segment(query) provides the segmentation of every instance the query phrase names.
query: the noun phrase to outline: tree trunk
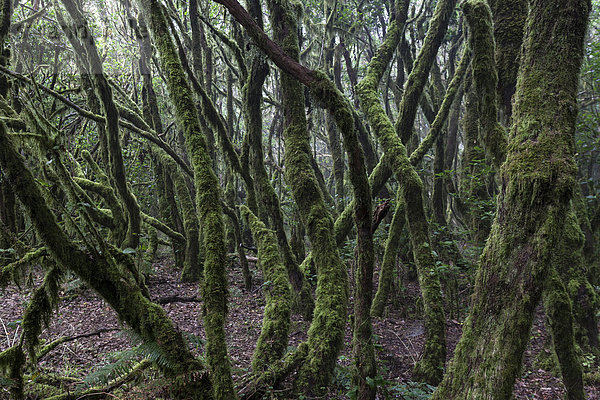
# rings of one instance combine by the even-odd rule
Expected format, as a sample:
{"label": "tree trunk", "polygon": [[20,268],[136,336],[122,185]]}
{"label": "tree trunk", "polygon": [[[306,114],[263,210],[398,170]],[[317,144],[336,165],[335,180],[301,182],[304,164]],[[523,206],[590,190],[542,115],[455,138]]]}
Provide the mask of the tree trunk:
{"label": "tree trunk", "polygon": [[[575,186],[574,142],[575,122],[577,111],[576,94],[583,51],[583,42],[590,5],[589,0],[575,0],[570,2],[533,0],[530,6],[514,108],[513,120],[506,161],[501,168],[500,177],[502,184],[496,215],[476,279],[472,310],[463,327],[463,333],[450,368],[432,399],[510,399],[516,377],[520,373],[522,356],[529,338],[529,333],[535,308],[539,301],[554,251],[562,240],[571,197]],[[473,3],[486,3],[480,0]]]}
{"label": "tree trunk", "polygon": [[140,0],[139,4],[154,40],[165,75],[170,98],[174,106],[176,119],[185,136],[186,143],[194,169],[197,207],[203,232],[205,253],[203,296],[204,304],[203,317],[207,338],[206,355],[211,374],[215,398],[235,399],[236,395],[233,386],[230,363],[228,358],[224,327],[227,310],[227,293],[226,256],[219,182],[212,168],[212,163],[192,97],[192,92],[177,53],[176,48],[170,35],[162,7],[156,0]]}

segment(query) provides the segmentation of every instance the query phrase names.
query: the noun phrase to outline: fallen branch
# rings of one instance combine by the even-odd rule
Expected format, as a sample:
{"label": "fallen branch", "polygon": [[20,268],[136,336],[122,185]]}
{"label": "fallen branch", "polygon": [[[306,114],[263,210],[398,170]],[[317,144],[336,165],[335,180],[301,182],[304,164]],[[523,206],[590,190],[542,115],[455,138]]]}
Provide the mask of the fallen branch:
{"label": "fallen branch", "polygon": [[169,296],[158,299],[155,300],[155,303],[160,304],[181,303],[198,303],[202,302],[202,300],[195,297],[184,297],[178,296],[174,295],[176,296]]}

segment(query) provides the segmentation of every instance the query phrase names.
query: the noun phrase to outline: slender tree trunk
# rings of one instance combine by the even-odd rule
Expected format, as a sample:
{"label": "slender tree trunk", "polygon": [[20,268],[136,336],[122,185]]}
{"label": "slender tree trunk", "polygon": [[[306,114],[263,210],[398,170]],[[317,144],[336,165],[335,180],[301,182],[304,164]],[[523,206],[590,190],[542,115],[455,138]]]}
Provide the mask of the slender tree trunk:
{"label": "slender tree trunk", "polygon": [[258,219],[247,207],[243,206],[242,213],[249,223],[258,248],[258,254],[265,281],[270,283],[264,286],[266,301],[261,332],[253,355],[252,366],[254,374],[262,372],[282,357],[287,347],[290,322],[292,293],[286,270],[280,259],[274,232],[267,229],[263,222]]}
{"label": "slender tree trunk", "polygon": [[162,7],[156,0],[140,0],[139,4],[158,50],[160,60],[167,79],[167,86],[179,126],[184,132],[186,143],[194,169],[197,207],[203,231],[205,254],[203,294],[204,304],[203,317],[207,338],[206,354],[213,384],[214,397],[218,399],[235,399],[236,395],[233,386],[230,363],[228,358],[224,327],[227,310],[227,295],[226,256],[219,185],[218,180],[212,168],[212,163],[192,97],[192,92],[177,53],[176,48],[170,35]]}
{"label": "slender tree trunk", "polygon": [[[308,134],[304,106],[304,91],[301,84],[294,78],[286,74],[281,74],[281,82],[284,110],[285,167],[286,181],[290,186],[304,224],[316,255],[318,275],[317,293],[313,322],[309,330],[308,346],[309,352],[301,368],[297,381],[298,389],[308,394],[321,394],[331,378],[336,360],[343,343],[343,337],[346,324],[346,308],[348,299],[346,270],[338,255],[332,234],[333,222],[325,204],[311,165],[310,138]],[[271,1],[269,4],[275,40],[283,45],[283,50],[294,59],[298,59],[299,53],[296,21],[289,3]]]}
{"label": "slender tree trunk", "polygon": [[119,244],[123,247],[137,249],[139,242],[141,223],[141,217],[139,207],[135,198],[127,185],[126,174],[121,147],[118,121],[119,113],[115,105],[112,94],[112,90],[104,74],[101,60],[99,56],[92,36],[82,13],[77,4],[71,0],[63,0],[62,2],[76,26],[76,31],[79,35],[86,55],[92,82],[96,95],[100,102],[105,119],[105,126],[107,137],[110,169],[119,195],[127,212],[127,232],[124,243]]}
{"label": "slender tree trunk", "polygon": [[[278,245],[282,260],[287,270],[290,281],[297,297],[297,308],[307,320],[311,320],[314,307],[314,301],[310,292],[310,287],[300,269],[296,258],[293,253],[284,228],[284,222],[279,200],[267,174],[264,164],[264,155],[262,139],[262,113],[261,109],[263,85],[267,75],[268,69],[264,56],[255,52],[250,52],[248,59],[250,72],[243,88],[245,114],[247,123],[247,136],[251,151],[251,160],[250,164],[253,172],[257,195],[268,216],[267,222],[275,231]],[[262,28],[262,10],[258,1],[248,1],[248,9],[258,25]]]}
{"label": "slender tree trunk", "polygon": [[16,151],[3,123],[0,123],[0,164],[6,177],[20,199],[39,235],[58,264],[72,271],[83,281],[96,291],[116,312],[121,320],[125,322],[147,342],[156,343],[169,361],[167,366],[160,367],[167,376],[188,375],[179,377],[180,392],[173,395],[177,398],[205,399],[210,390],[210,384],[201,377],[202,366],[187,349],[187,345],[182,336],[175,328],[162,308],[151,302],[143,294],[134,277],[128,273],[128,269],[122,266],[118,267],[108,254],[102,255],[91,249],[84,251],[69,239],[56,222],[55,218],[48,207],[31,173],[26,167],[22,158]]}
{"label": "slender tree trunk", "polygon": [[[423,298],[425,315],[426,342],[423,357],[414,368],[417,377],[431,384],[437,384],[442,378],[445,360],[445,320],[440,283],[431,251],[427,220],[424,211],[422,194],[423,186],[406,153],[406,149],[401,142],[391,122],[386,116],[377,96],[377,86],[391,58],[393,51],[399,42],[401,28],[397,26],[388,30],[388,37],[371,61],[367,75],[357,87],[357,91],[362,107],[378,138],[389,158],[390,165],[401,185],[398,191],[398,197],[402,197],[406,205],[406,217]],[[427,58],[436,53],[447,27],[449,18],[454,8],[455,0],[438,2],[428,36],[429,40],[427,50],[421,52],[421,57]],[[408,81],[405,96],[409,96],[409,91],[422,91],[433,57],[426,63],[416,61],[420,69],[414,68]],[[403,133],[406,140],[411,136],[406,135],[406,130],[412,131],[412,122],[409,126],[404,118],[414,118],[416,111],[416,104],[406,104],[406,97],[402,101],[400,110],[406,117],[400,117],[396,129]]]}
{"label": "slender tree trunk", "polygon": [[510,122],[512,111],[512,98],[515,92],[517,80],[517,76],[525,23],[527,15],[528,2],[525,0],[490,0],[489,3],[493,13],[494,29],[494,37],[496,42],[495,57],[498,76],[497,92],[500,100],[500,108],[504,116],[506,123]]}

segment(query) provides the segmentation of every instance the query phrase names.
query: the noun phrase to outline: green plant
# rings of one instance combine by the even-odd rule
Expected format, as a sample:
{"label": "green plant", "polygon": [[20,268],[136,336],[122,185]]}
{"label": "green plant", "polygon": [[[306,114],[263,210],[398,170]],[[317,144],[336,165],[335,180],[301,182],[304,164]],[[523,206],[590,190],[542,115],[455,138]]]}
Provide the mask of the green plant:
{"label": "green plant", "polygon": [[396,384],[389,387],[388,390],[392,396],[391,398],[410,400],[421,400],[430,399],[432,395],[436,388],[430,385],[423,383],[409,381],[409,382],[400,384]]}
{"label": "green plant", "polygon": [[[1,323],[6,337],[6,343],[8,348],[12,347],[17,344],[17,343],[20,338],[20,333],[19,335],[22,320],[18,320],[9,322],[5,324],[2,318],[0,318],[0,325]],[[14,330],[14,333],[8,331],[8,328]]]}

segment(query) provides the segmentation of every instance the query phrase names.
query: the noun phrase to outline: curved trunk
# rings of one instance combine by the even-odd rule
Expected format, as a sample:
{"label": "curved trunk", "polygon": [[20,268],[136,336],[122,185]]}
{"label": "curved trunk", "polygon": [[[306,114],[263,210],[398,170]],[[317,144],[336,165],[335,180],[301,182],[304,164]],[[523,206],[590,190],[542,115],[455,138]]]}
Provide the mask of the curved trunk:
{"label": "curved trunk", "polygon": [[[427,220],[425,216],[422,194],[423,186],[420,178],[412,166],[406,150],[379,101],[377,89],[380,80],[391,59],[393,52],[397,46],[402,29],[398,26],[390,27],[387,39],[370,62],[367,75],[356,88],[363,109],[388,158],[392,170],[401,184],[397,194],[403,198],[406,208],[405,214],[424,303],[426,340],[423,357],[414,368],[417,377],[431,384],[437,384],[441,379],[443,373],[445,358],[445,320],[439,279],[431,251]],[[412,124],[407,123],[409,119],[414,122],[416,104],[406,104],[412,96],[419,98],[432,62],[447,28],[448,22],[455,5],[455,0],[438,2],[423,50],[420,54],[408,80],[406,92],[400,107],[401,115],[396,127],[404,134],[404,138],[408,141],[407,131],[412,132]]]}
{"label": "curved trunk", "polygon": [[[304,106],[304,91],[300,82],[288,74],[281,74],[281,82],[285,123],[284,137],[285,143],[285,167],[286,181],[290,186],[304,224],[313,247],[318,270],[317,293],[313,320],[308,335],[308,344],[309,352],[301,368],[296,384],[300,390],[309,394],[322,392],[329,383],[337,357],[343,344],[348,299],[346,270],[337,253],[337,249],[332,236],[333,222],[325,204],[310,162],[311,158],[310,139],[307,128]],[[270,1],[271,17],[276,41],[283,45],[283,50],[297,61],[299,52],[296,21],[289,3]]]}
{"label": "curved trunk", "polygon": [[168,360],[168,366],[162,365],[161,370],[168,376],[188,375],[178,378],[180,392],[174,397],[201,399],[206,398],[210,385],[201,376],[202,366],[187,349],[187,345],[182,336],[173,325],[163,309],[149,300],[143,293],[134,276],[119,260],[111,258],[108,254],[102,255],[92,249],[85,251],[71,241],[57,223],[54,216],[48,207],[31,173],[26,167],[22,158],[16,151],[3,123],[0,123],[0,164],[6,177],[21,201],[39,235],[58,264],[70,270],[99,294],[115,311],[121,320],[125,322],[146,341],[156,343]]}
{"label": "curved trunk", "polygon": [[252,359],[252,369],[255,374],[261,373],[282,357],[287,347],[290,322],[292,293],[286,270],[280,259],[274,232],[268,229],[246,206],[242,206],[241,212],[248,221],[258,249],[258,254],[265,282],[271,282],[264,286],[266,301],[261,331]]}

